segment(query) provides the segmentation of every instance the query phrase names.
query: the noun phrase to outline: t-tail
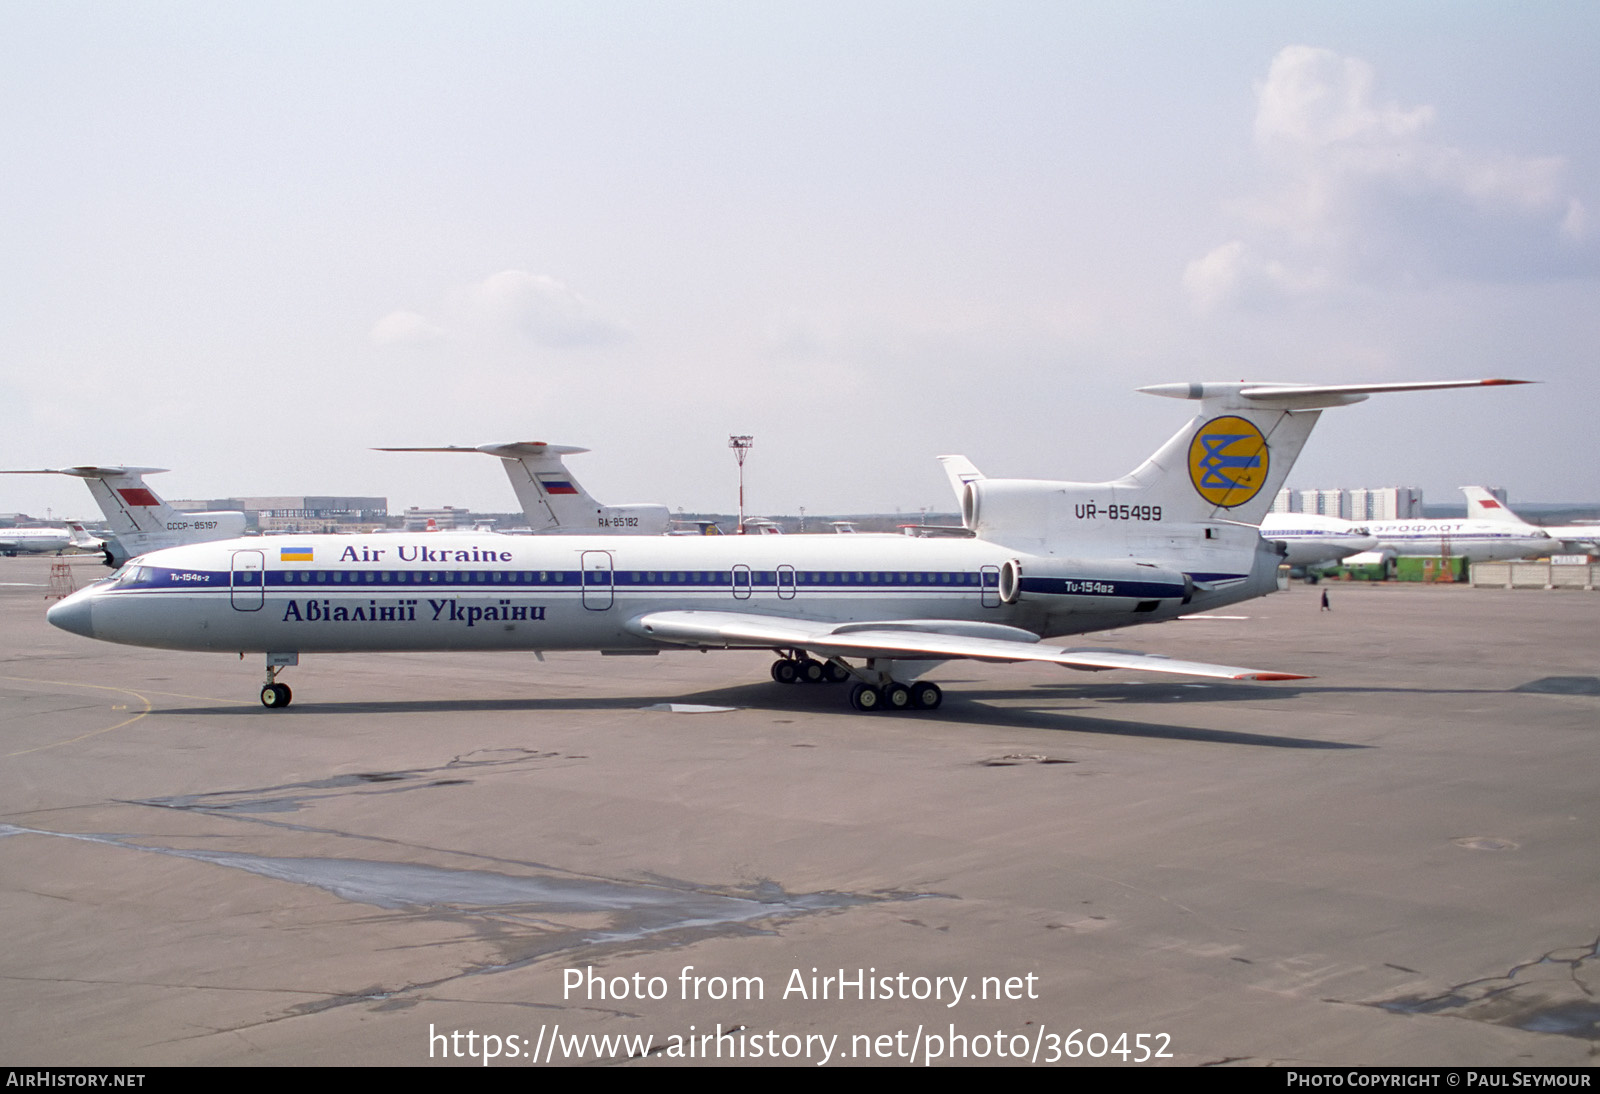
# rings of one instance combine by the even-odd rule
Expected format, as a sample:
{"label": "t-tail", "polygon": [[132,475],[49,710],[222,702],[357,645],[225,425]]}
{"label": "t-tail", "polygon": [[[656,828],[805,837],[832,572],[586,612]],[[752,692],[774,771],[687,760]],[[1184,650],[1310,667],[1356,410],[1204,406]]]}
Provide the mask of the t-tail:
{"label": "t-tail", "polygon": [[74,522],[67,522],[70,533],[69,545],[82,550],[103,550],[106,546],[106,542],[90,534],[82,523]]}
{"label": "t-tail", "polygon": [[1065,559],[1116,559],[1180,570],[1201,588],[1245,582],[1253,589],[1277,569],[1256,528],[1270,507],[1323,410],[1363,401],[1372,394],[1525,383],[1517,380],[1491,379],[1359,385],[1310,385],[1258,382],[1164,384],[1140,389],[1144,393],[1200,402],[1199,412],[1149,459],[1121,479],[1098,483],[972,477],[960,487],[963,521],[979,537],[1032,555]]}
{"label": "t-tail", "polygon": [[380,448],[376,451],[483,453],[500,458],[530,528],[536,534],[582,534],[665,535],[670,529],[670,513],[665,505],[643,503],[611,505],[601,504],[587,492],[565,466],[562,456],[587,452],[585,448],[531,441],[477,446],[409,447]]}
{"label": "t-tail", "polygon": [[244,533],[247,518],[241,511],[196,512],[175,509],[145,484],[143,476],[168,470],[155,467],[103,466],[86,465],[66,468],[2,472],[9,474],[63,474],[84,480],[105,518],[108,534],[105,546],[107,564],[114,566],[146,551],[184,544],[237,537]]}

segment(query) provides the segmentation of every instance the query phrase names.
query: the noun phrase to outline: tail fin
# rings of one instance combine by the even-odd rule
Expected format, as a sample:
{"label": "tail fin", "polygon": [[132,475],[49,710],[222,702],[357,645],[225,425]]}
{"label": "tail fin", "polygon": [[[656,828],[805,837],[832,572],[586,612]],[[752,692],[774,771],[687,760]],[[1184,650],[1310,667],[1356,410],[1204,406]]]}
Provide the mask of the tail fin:
{"label": "tail fin", "polygon": [[106,545],[103,541],[89,534],[82,523],[69,522],[68,526],[71,532],[70,544],[75,547],[87,550],[101,549]]}
{"label": "tail fin", "polygon": [[107,565],[116,565],[144,551],[194,542],[206,542],[238,536],[245,531],[246,515],[239,511],[197,512],[175,510],[144,483],[142,475],[163,472],[163,467],[81,466],[69,468],[2,472],[16,474],[63,474],[83,479],[101,509],[107,524],[106,541],[98,544],[105,549]]}
{"label": "tail fin", "polygon": [[541,442],[518,442],[470,447],[453,446],[381,448],[377,451],[442,452],[478,452],[500,458],[531,529],[537,534],[624,534],[663,535],[670,530],[670,516],[666,505],[648,504],[604,505],[588,494],[566,468],[561,456],[589,451],[580,447],[552,445]]}
{"label": "tail fin", "polygon": [[1124,478],[1104,483],[979,479],[964,486],[963,518],[980,536],[1031,550],[1051,551],[1084,538],[1125,543],[1133,554],[1178,524],[1215,523],[1257,525],[1269,509],[1323,409],[1360,402],[1375,393],[1514,384],[1527,381],[1491,379],[1366,385],[1304,385],[1256,382],[1167,384],[1139,389],[1148,394],[1200,401],[1199,413],[1152,456]]}
{"label": "tail fin", "polygon": [[1467,499],[1467,519],[1484,520],[1518,525],[1527,523],[1511,511],[1505,504],[1485,487],[1477,486],[1465,486],[1460,488]]}
{"label": "tail fin", "polygon": [[937,457],[942,465],[959,502],[967,482],[982,480],[986,477],[967,457],[960,455],[944,455]]}
{"label": "tail fin", "polygon": [[164,472],[168,469],[154,467],[92,466],[80,466],[67,468],[3,472],[18,474],[63,474],[83,479],[106,519],[108,530],[114,534],[146,533],[164,530],[168,521],[181,519],[179,512],[168,505],[145,484],[142,475]]}

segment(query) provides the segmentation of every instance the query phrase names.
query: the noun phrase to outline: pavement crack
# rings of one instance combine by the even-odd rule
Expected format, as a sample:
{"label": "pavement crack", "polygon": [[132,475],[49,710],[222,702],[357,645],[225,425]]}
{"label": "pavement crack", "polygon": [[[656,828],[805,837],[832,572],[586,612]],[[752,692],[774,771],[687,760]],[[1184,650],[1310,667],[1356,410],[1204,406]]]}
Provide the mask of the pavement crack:
{"label": "pavement crack", "polygon": [[[1526,1030],[1600,1041],[1600,1006],[1585,978],[1590,963],[1600,956],[1600,936],[1584,946],[1554,948],[1531,960],[1516,963],[1503,974],[1464,981],[1430,995],[1413,995],[1363,1004],[1396,1013],[1432,1015],[1480,1021]],[[1565,974],[1553,977],[1540,974],[1560,970]]]}

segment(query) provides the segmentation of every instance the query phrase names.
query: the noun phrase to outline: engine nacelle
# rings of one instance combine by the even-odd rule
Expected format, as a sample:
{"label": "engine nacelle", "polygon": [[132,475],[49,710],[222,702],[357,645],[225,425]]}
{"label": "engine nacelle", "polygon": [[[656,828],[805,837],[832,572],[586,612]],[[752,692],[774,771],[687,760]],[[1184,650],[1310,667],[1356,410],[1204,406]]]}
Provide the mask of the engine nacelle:
{"label": "engine nacelle", "polygon": [[1188,575],[1155,565],[1132,562],[1111,562],[1045,558],[1012,558],[1001,564],[998,591],[1003,603],[1036,602],[1052,611],[1085,612],[1153,612],[1164,606],[1189,602],[1196,586]]}
{"label": "engine nacelle", "polygon": [[[993,479],[968,482],[961,493],[963,524],[981,538],[1020,550],[1048,554],[1050,546],[1089,538],[1105,544],[1126,544],[1132,539],[1164,534],[1184,518],[1141,486],[1118,483],[1089,484],[1038,480],[1005,480]],[[1128,553],[1137,558],[1142,552],[1135,550]]]}

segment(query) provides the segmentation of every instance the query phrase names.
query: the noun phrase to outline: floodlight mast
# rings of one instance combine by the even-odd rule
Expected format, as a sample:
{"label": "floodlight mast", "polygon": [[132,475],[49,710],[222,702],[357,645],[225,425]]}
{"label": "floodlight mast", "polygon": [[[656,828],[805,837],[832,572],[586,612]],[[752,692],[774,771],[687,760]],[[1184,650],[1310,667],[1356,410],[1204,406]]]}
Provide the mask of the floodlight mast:
{"label": "floodlight mast", "polygon": [[738,534],[745,535],[745,509],[743,468],[749,451],[753,446],[753,435],[730,435],[729,446],[735,453],[738,466],[739,484],[739,511]]}

